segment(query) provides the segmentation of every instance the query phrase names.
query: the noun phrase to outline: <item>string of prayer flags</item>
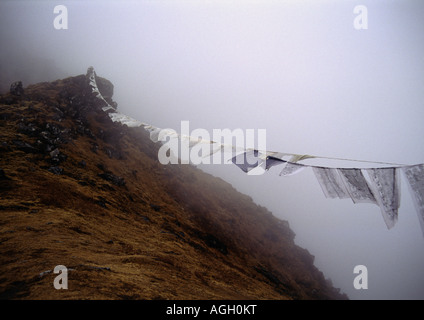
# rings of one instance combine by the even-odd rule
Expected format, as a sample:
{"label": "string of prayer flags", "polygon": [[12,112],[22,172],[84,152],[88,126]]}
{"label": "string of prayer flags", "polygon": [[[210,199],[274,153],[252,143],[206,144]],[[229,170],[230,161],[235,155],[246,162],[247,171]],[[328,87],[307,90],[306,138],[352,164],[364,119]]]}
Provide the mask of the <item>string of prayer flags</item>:
{"label": "string of prayer flags", "polygon": [[[398,210],[400,206],[400,186],[399,169],[405,175],[424,236],[424,164],[410,165],[400,165],[388,163],[368,161],[293,154],[269,151],[263,151],[248,149],[244,149],[230,160],[243,171],[249,173],[256,168],[261,168],[264,172],[275,166],[284,165],[279,176],[289,176],[297,173],[308,167],[312,169],[325,196],[332,199],[337,198],[342,199],[351,198],[354,203],[365,202],[377,204],[380,208],[385,222],[389,230],[396,224],[398,217]],[[237,152],[241,149],[230,145],[221,144],[214,141],[209,141],[182,135],[171,129],[162,129],[142,122],[120,113],[103,98],[96,84],[94,68],[90,67],[87,72],[89,83],[95,96],[106,104],[102,110],[107,112],[112,121],[127,125],[129,127],[142,127],[150,133],[150,139],[154,142],[165,142],[167,138],[179,138],[191,148],[195,147],[200,143],[205,143],[211,145],[206,154],[202,154],[203,158],[213,156],[217,151],[228,150]],[[362,162],[370,162],[388,165],[395,165],[395,167],[370,168],[366,169],[356,168],[334,168],[302,164],[297,162],[311,158],[316,158]],[[283,160],[284,156],[291,156],[290,160]],[[369,181],[364,177],[363,172],[367,173]],[[204,148],[199,149],[203,152]]]}

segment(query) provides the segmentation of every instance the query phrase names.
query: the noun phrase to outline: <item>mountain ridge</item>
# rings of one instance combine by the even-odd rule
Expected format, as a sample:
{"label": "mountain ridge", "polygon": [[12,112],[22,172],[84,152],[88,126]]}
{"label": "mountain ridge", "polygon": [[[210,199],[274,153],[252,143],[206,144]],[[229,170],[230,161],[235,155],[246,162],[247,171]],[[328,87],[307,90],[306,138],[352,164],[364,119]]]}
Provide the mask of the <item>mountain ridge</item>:
{"label": "mountain ridge", "polygon": [[[32,85],[0,96],[0,189],[1,237],[2,253],[1,258],[0,298],[9,299],[347,299],[346,295],[340,293],[313,264],[314,256],[294,243],[294,234],[287,222],[276,218],[266,208],[256,205],[251,198],[238,192],[228,183],[189,165],[162,165],[157,161],[158,146],[150,141],[148,133],[142,128],[131,128],[111,120],[90,86],[88,74]],[[52,269],[58,264],[69,268],[69,290],[54,290]],[[112,100],[113,85],[109,80],[96,76],[99,89],[107,103],[116,108],[117,104]]]}

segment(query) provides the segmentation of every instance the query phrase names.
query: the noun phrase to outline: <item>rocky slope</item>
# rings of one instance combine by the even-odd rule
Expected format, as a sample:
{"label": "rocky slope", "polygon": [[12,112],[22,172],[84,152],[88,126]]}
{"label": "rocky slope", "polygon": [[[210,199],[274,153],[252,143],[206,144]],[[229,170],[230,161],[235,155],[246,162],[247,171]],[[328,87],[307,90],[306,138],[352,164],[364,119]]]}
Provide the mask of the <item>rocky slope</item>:
{"label": "rocky slope", "polygon": [[[239,193],[229,184],[188,165],[161,165],[157,159],[158,145],[153,144],[144,128],[132,128],[112,122],[91,90],[85,75],[20,88],[17,82],[11,92],[0,97],[0,298],[5,299],[347,299],[345,295],[339,293],[313,264],[314,257],[294,243],[294,235],[287,222],[277,219],[266,209],[257,205],[247,196]],[[56,265],[64,265],[69,269],[67,290],[56,290],[52,284],[56,275],[52,271]],[[112,99],[113,86],[108,80],[98,77],[99,89],[110,104],[116,106]]]}

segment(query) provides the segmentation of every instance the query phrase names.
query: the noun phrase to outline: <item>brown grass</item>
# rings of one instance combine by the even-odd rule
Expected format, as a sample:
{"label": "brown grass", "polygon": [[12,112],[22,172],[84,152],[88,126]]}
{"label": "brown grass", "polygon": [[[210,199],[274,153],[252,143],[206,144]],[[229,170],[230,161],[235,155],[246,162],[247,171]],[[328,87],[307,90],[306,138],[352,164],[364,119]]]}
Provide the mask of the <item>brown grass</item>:
{"label": "brown grass", "polygon": [[[86,93],[82,76],[49,83],[42,83],[26,88],[26,97],[18,98],[7,95],[0,96],[0,168],[4,170],[7,179],[0,180],[0,298],[7,299],[324,299],[345,298],[327,283],[321,272],[313,266],[313,256],[293,243],[294,235],[285,222],[279,220],[264,208],[258,206],[247,196],[239,193],[229,184],[189,166],[161,166],[156,159],[158,146],[151,143],[143,129],[130,129],[111,122],[105,113],[97,108],[96,101]],[[42,150],[34,154],[19,150],[13,141],[19,140],[35,146],[48,122],[62,128],[64,141],[56,147],[68,157],[58,165],[65,171],[60,176],[47,170],[52,166],[50,154]],[[55,290],[53,286],[55,274],[51,272],[59,263],[69,268],[69,290]],[[35,135],[17,131],[20,122],[34,125],[38,131]],[[125,179],[125,185],[117,185],[101,177],[106,172]],[[76,96],[81,105],[69,104],[69,98]],[[81,120],[88,131],[77,131]],[[85,167],[80,165],[81,161],[87,162]]]}

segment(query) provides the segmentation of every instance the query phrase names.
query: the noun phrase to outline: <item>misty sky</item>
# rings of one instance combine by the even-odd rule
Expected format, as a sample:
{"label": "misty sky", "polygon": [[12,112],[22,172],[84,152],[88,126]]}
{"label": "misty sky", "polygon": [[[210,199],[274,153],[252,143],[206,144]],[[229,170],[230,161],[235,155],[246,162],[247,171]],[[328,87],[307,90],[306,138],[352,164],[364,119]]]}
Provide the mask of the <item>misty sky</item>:
{"label": "misty sky", "polygon": [[[49,61],[62,71],[64,77],[85,74],[88,66],[93,66],[99,76],[109,79],[115,86],[114,98],[120,111],[140,120],[162,128],[172,128],[179,131],[181,120],[190,120],[190,128],[221,129],[267,129],[267,150],[332,157],[412,164],[424,162],[422,143],[424,136],[424,3],[419,0],[352,1],[348,0],[320,1],[153,1],[0,1],[0,70],[26,65],[25,60],[40,58]],[[349,200],[331,200],[325,198],[311,169],[289,177],[278,177],[278,170],[273,170],[262,176],[247,176],[234,165],[210,165],[201,168],[227,179],[239,190],[252,196],[255,202],[268,208],[277,216],[288,221],[296,234],[295,242],[315,255],[315,264],[333,284],[354,299],[424,299],[424,240],[406,183],[403,178],[398,224],[388,231],[378,208],[371,204],[354,204]],[[360,264],[368,267],[368,290],[353,289],[354,267]],[[61,3],[68,8],[68,30],[55,30],[53,8]],[[368,10],[368,30],[354,29],[354,7],[363,4]],[[348,164],[315,158],[307,163],[320,165],[343,166]],[[39,81],[52,80],[41,74]],[[362,166],[356,162],[348,166]]]}

